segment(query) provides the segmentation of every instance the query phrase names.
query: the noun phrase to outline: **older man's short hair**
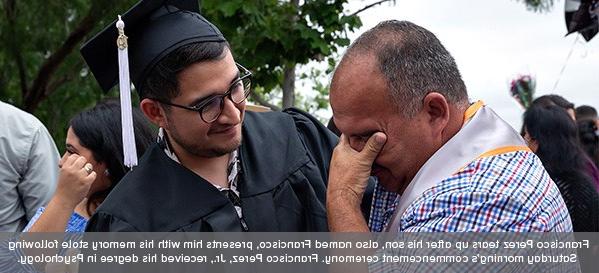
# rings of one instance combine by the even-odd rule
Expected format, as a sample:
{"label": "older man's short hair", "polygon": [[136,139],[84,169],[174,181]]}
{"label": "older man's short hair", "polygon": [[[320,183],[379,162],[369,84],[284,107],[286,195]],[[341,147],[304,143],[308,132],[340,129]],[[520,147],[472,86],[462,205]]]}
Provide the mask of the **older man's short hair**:
{"label": "older man's short hair", "polygon": [[[437,92],[443,94],[450,103],[467,105],[468,101],[466,88],[454,59],[433,33],[411,22],[391,20],[382,22],[359,37],[349,48],[344,59],[351,58],[359,54],[372,53],[376,56],[379,68],[388,84],[391,96],[397,105],[409,116],[413,116],[421,107],[422,100],[429,92]],[[342,60],[340,66],[344,65]]]}

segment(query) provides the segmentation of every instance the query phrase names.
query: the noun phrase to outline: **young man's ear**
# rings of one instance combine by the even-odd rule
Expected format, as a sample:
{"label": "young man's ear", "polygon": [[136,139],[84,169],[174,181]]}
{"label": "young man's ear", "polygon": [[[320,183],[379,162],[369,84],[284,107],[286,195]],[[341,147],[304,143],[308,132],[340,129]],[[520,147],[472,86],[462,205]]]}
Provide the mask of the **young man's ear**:
{"label": "young man's ear", "polygon": [[162,105],[157,101],[151,99],[145,98],[140,103],[140,109],[149,120],[156,125],[160,127],[167,127],[167,120],[165,111]]}
{"label": "young man's ear", "polygon": [[422,112],[424,113],[428,123],[431,126],[433,135],[435,137],[441,137],[442,133],[449,123],[450,113],[449,105],[446,99],[442,94],[436,92],[432,92],[427,94],[423,100],[423,107]]}

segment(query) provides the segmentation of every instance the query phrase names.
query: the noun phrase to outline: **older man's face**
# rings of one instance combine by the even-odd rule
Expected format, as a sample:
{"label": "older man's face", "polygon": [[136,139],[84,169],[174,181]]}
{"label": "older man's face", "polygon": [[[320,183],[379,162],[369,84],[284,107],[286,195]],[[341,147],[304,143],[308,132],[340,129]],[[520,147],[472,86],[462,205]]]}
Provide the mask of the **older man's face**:
{"label": "older man's face", "polygon": [[376,159],[372,169],[373,173],[387,190],[401,193],[419,169],[431,155],[429,141],[422,126],[427,126],[418,116],[411,118],[406,118],[400,113],[401,109],[394,105],[389,94],[388,85],[378,69],[374,57],[361,56],[350,58],[345,64],[336,71],[331,87],[330,100],[335,123],[340,131],[349,138],[351,147],[357,151],[361,151],[369,137],[376,132],[383,132],[388,136],[385,146]]}

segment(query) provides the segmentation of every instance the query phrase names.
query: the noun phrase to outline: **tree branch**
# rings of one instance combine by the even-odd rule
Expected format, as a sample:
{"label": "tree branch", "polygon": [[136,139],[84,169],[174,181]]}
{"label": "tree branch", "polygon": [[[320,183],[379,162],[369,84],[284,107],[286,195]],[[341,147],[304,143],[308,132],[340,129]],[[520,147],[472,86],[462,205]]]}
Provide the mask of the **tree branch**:
{"label": "tree branch", "polygon": [[63,84],[73,79],[72,75],[65,75],[57,79],[56,79],[49,84],[45,91],[46,91],[40,98],[40,100],[42,100],[46,98],[52,93],[59,87]]}
{"label": "tree branch", "polygon": [[1,72],[0,73],[0,100],[4,99],[5,97],[6,95],[7,97],[6,86],[7,84],[5,78],[5,73]]}
{"label": "tree branch", "polygon": [[263,106],[264,106],[268,107],[274,111],[280,111],[281,109],[281,108],[275,105],[270,103],[259,94],[255,92],[256,91],[252,89],[250,92],[251,98],[259,104]]}
{"label": "tree branch", "polygon": [[54,92],[62,85],[67,82],[72,80],[78,75],[82,68],[83,64],[82,62],[77,62],[76,64],[70,67],[70,71],[58,79],[56,79],[50,82],[47,86],[44,93],[40,98],[40,100],[44,100],[46,98]]}
{"label": "tree branch", "polygon": [[[288,63],[283,65],[284,73],[282,88],[282,103],[283,109],[295,106],[295,71],[296,63]],[[290,3],[294,11],[289,19],[291,25],[296,25],[299,18],[298,14],[299,10],[299,0],[292,0]]]}
{"label": "tree branch", "polygon": [[21,39],[16,32],[16,0],[4,0],[4,6],[8,24],[8,32],[11,39],[8,39],[9,47],[14,57],[16,63],[19,76],[21,92],[23,96],[27,93],[27,78],[26,71],[22,56],[21,51],[18,47]]}
{"label": "tree branch", "polygon": [[[31,112],[36,108],[43,98],[52,92],[45,92],[48,87],[50,80],[69,54],[71,54],[73,50],[94,27],[106,10],[105,6],[111,6],[104,1],[94,1],[86,15],[77,25],[77,28],[72,31],[62,45],[54,52],[50,56],[41,66],[32,84],[25,97],[23,105],[25,110]],[[106,5],[101,7],[97,6],[99,2]]]}
{"label": "tree branch", "polygon": [[289,65],[285,65],[284,70],[284,77],[282,86],[283,94],[283,108],[287,108],[295,106],[295,70],[296,64],[291,64]]}
{"label": "tree branch", "polygon": [[377,5],[379,5],[385,2],[394,1],[396,0],[381,0],[374,3],[368,5],[351,14],[350,16],[354,16]]}

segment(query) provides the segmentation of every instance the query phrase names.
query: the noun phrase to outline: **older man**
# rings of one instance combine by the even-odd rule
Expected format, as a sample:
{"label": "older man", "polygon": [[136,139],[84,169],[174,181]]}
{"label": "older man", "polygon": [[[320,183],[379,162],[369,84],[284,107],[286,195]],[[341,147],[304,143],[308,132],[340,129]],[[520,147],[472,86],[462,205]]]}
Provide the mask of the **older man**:
{"label": "older man", "polygon": [[[571,221],[563,200],[538,158],[528,149],[519,134],[481,102],[469,103],[466,89],[453,58],[431,32],[410,22],[400,21],[389,21],[381,23],[358,38],[348,50],[335,72],[331,86],[331,103],[335,123],[343,135],[334,152],[330,170],[327,203],[329,227],[333,231],[572,231]],[[368,223],[360,214],[359,205],[367,179],[371,173],[379,178]]]}

